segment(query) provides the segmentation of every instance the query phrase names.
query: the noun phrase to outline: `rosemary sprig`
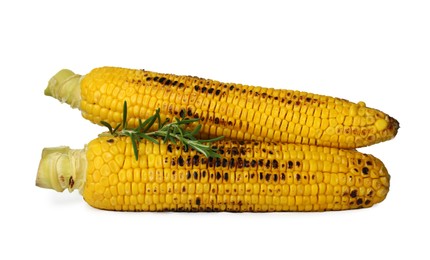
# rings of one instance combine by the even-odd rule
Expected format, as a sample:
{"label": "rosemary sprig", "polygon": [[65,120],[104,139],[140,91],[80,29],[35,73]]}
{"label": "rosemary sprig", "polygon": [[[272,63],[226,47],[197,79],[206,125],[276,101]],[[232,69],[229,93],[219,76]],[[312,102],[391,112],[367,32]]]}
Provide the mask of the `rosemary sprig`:
{"label": "rosemary sprig", "polygon": [[[127,123],[127,102],[124,100],[123,113],[123,119],[121,124],[119,124],[114,128],[108,123],[101,120],[101,124],[107,127],[111,135],[116,136],[127,136],[131,138],[135,159],[138,160],[138,147],[141,140],[145,139],[159,145],[157,138],[162,138],[164,143],[171,142],[175,144],[179,141],[184,146],[184,150],[186,151],[191,148],[203,154],[207,157],[220,158],[220,155],[211,147],[210,143],[223,139],[223,135],[212,139],[204,140],[200,140],[195,137],[199,132],[203,125],[199,124],[193,129],[188,131],[185,127],[189,124],[199,121],[199,118],[186,118],[183,115],[181,118],[175,117],[174,123],[166,119],[163,123],[161,120],[160,113],[160,109],[155,110],[155,114],[143,121],[139,119],[139,125],[135,128],[128,128]],[[148,132],[156,121],[158,125],[158,129],[154,131]]]}

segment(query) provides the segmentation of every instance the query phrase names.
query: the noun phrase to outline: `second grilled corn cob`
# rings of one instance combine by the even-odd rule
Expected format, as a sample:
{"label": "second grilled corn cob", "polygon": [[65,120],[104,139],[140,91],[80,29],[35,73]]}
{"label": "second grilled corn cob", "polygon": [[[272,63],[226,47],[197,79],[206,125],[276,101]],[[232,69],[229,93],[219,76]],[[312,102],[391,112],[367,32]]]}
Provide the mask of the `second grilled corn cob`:
{"label": "second grilled corn cob", "polygon": [[366,107],[363,102],[353,103],[343,99],[296,91],[281,90],[228,83],[188,76],[178,76],[147,71],[110,67],[95,68],[88,75],[80,76],[68,70],[62,70],[51,79],[45,93],[80,109],[84,117],[97,124],[104,120],[113,126],[121,123],[123,102],[127,101],[130,107],[128,125],[132,127],[137,126],[139,118],[146,118],[152,114],[155,109],[160,108],[162,119],[183,116],[200,118],[203,126],[200,138],[210,138],[223,135],[226,139],[241,140],[258,140],[315,145],[342,148],[353,148],[366,146],[393,138],[397,132],[399,125],[395,119],[380,111]]}
{"label": "second grilled corn cob", "polygon": [[184,151],[182,146],[171,144],[155,144],[145,140],[140,143],[138,160],[135,160],[131,139],[127,137],[115,137],[107,135],[93,140],[82,150],[72,150],[66,147],[44,149],[39,167],[36,184],[41,187],[54,189],[58,191],[78,189],[82,192],[85,201],[95,208],[123,211],[231,211],[235,212],[310,211],[342,210],[369,207],[384,200],[389,188],[389,175],[383,163],[375,157],[351,150],[305,145],[287,144],[253,141],[219,141],[213,144],[222,158],[207,158],[193,150]]}

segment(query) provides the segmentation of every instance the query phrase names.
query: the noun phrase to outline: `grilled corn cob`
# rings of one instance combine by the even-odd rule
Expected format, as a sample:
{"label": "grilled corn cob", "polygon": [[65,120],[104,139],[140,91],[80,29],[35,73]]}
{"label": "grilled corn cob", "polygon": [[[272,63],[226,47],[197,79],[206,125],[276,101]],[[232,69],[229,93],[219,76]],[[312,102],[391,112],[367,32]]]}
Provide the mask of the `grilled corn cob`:
{"label": "grilled corn cob", "polygon": [[355,151],[308,145],[288,144],[254,141],[219,141],[212,144],[222,158],[207,158],[191,149],[184,151],[183,146],[171,143],[157,144],[144,140],[140,143],[138,161],[134,157],[131,139],[126,137],[115,137],[107,135],[98,137],[92,141],[82,150],[75,150],[65,147],[44,149],[39,167],[36,182],[37,186],[61,191],[79,189],[87,203],[95,208],[120,211],[216,211],[249,212],[342,210],[369,207],[384,200],[389,189],[389,176],[382,162],[378,158]]}
{"label": "grilled corn cob", "polygon": [[139,118],[148,118],[156,108],[160,108],[163,119],[183,116],[200,118],[203,125],[200,138],[210,138],[223,135],[226,139],[239,140],[259,140],[313,145],[342,148],[353,148],[366,146],[393,138],[397,132],[399,125],[395,119],[380,111],[367,107],[363,102],[353,103],[347,100],[297,91],[281,90],[227,83],[195,77],[156,73],[148,71],[109,67],[102,67],[93,70],[85,76],[78,75],[69,70],[62,70],[51,79],[44,93],[81,110],[83,117],[97,124],[104,121],[114,126],[121,122],[122,105],[125,99],[130,106],[128,126],[137,126]]}

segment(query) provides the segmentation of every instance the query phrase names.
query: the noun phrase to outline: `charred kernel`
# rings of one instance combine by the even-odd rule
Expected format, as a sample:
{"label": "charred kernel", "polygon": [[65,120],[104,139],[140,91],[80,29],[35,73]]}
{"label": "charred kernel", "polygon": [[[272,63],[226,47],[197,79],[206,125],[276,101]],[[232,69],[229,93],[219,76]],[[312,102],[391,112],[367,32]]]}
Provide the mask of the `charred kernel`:
{"label": "charred kernel", "polygon": [[229,89],[232,90],[234,89],[234,85],[231,85]]}
{"label": "charred kernel", "polygon": [[172,85],[175,86],[177,85],[178,81],[174,80],[176,81],[173,81]]}
{"label": "charred kernel", "polygon": [[230,168],[233,168],[235,166],[235,162],[234,158],[231,158],[229,164]]}
{"label": "charred kernel", "polygon": [[202,177],[205,178],[207,173],[204,169],[202,172]]}
{"label": "charred kernel", "polygon": [[254,158],[251,162],[251,167],[254,167],[252,168],[256,167],[257,163],[257,162]]}
{"label": "charred kernel", "polygon": [[273,160],[272,163],[272,165],[273,169],[277,169],[279,166],[278,161],[277,160]]}
{"label": "charred kernel", "polygon": [[278,180],[278,174],[274,174],[273,177],[273,179],[276,183]]}
{"label": "charred kernel", "polygon": [[293,163],[292,161],[288,161],[288,168],[291,169],[292,169],[294,164]]}
{"label": "charred kernel", "polygon": [[299,167],[300,167],[301,163],[298,161],[296,161],[296,166]]}
{"label": "charred kernel", "polygon": [[199,164],[199,156],[198,155],[194,155],[192,161],[192,165],[194,166],[198,166]]}
{"label": "charred kernel", "polygon": [[180,88],[184,87],[184,85],[181,81],[181,83],[179,83],[178,87]]}
{"label": "charred kernel", "polygon": [[189,170],[187,173],[187,174],[186,178],[189,179],[191,178],[191,174]]}
{"label": "charred kernel", "polygon": [[146,80],[147,81],[149,81],[153,79],[151,77],[147,77]]}
{"label": "charred kernel", "polygon": [[199,89],[201,88],[197,85],[193,87],[195,88],[194,89],[197,91],[201,90]]}
{"label": "charred kernel", "polygon": [[198,196],[195,201],[196,205],[200,205],[201,204],[201,200]]}
{"label": "charred kernel", "polygon": [[367,166],[371,166],[372,164],[372,162],[371,161],[367,161],[366,164]]}
{"label": "charred kernel", "polygon": [[178,159],[178,165],[180,166],[184,166],[184,160],[182,156],[179,156]]}
{"label": "charred kernel", "polygon": [[165,85],[169,85],[173,82],[172,81],[168,79],[165,83]]}
{"label": "charred kernel", "polygon": [[191,166],[192,165],[191,160],[192,162],[192,158],[189,156],[188,155],[186,162],[187,166]]}
{"label": "charred kernel", "polygon": [[264,164],[264,160],[263,159],[259,159],[258,164],[259,167],[262,167]]}
{"label": "charred kernel", "polygon": [[160,83],[162,83],[167,79],[165,77],[161,77],[159,80]]}
{"label": "charred kernel", "polygon": [[300,174],[296,174],[296,180],[299,181],[300,181],[301,177],[301,175]]}
{"label": "charred kernel", "polygon": [[310,102],[311,100],[310,96],[309,98],[308,96],[305,100],[306,102]]}
{"label": "charred kernel", "polygon": [[263,178],[263,173],[261,172],[259,172],[259,179],[262,180]]}
{"label": "charred kernel", "polygon": [[216,158],[215,163],[215,167],[220,167],[222,163],[222,162],[220,158]]}
{"label": "charred kernel", "polygon": [[281,180],[285,180],[286,178],[286,177],[285,173],[281,173]]}
{"label": "charred kernel", "polygon": [[223,158],[222,161],[222,167],[227,167],[228,163],[228,160],[225,158]]}
{"label": "charred kernel", "polygon": [[206,92],[207,90],[207,88],[206,87],[202,87],[202,93]]}
{"label": "charred kernel", "polygon": [[353,190],[352,192],[351,190],[350,196],[353,198],[357,197],[357,190]]}
{"label": "charred kernel", "polygon": [[358,198],[360,199],[357,199],[357,205],[361,205],[363,203],[363,199],[362,198]]}
{"label": "charred kernel", "polygon": [[172,144],[168,144],[167,147],[168,152],[172,153]]}
{"label": "charred kernel", "polygon": [[365,167],[362,168],[362,173],[366,175],[369,173],[369,168]]}
{"label": "charred kernel", "polygon": [[237,168],[243,168],[243,159],[242,158],[238,158],[237,161]]}
{"label": "charred kernel", "polygon": [[196,171],[194,171],[193,176],[195,180],[198,180],[198,172]]}
{"label": "charred kernel", "polygon": [[187,116],[191,117],[193,114],[192,110],[190,109],[191,108],[187,109]]}
{"label": "charred kernel", "polygon": [[216,93],[214,94],[219,95],[221,91],[219,89],[214,92]]}
{"label": "charred kernel", "polygon": [[225,172],[223,178],[226,182],[228,179],[228,172]]}
{"label": "charred kernel", "polygon": [[219,124],[220,121],[218,117],[216,118],[215,118],[214,122],[215,124]]}
{"label": "charred kernel", "polygon": [[180,117],[184,118],[185,116],[185,110],[183,109],[181,109],[179,113]]}
{"label": "charred kernel", "polygon": [[365,205],[368,205],[372,202],[370,200],[366,200],[365,203]]}
{"label": "charred kernel", "polygon": [[154,77],[154,79],[153,77],[154,81],[158,81],[159,79],[159,77]]}
{"label": "charred kernel", "polygon": [[243,166],[246,168],[249,168],[250,164],[249,160],[245,159],[243,162]]}
{"label": "charred kernel", "polygon": [[208,93],[211,94],[213,93],[214,89],[215,88],[210,88],[209,90],[208,88]]}
{"label": "charred kernel", "polygon": [[220,172],[216,172],[216,178],[217,180],[221,179],[221,176]]}
{"label": "charred kernel", "polygon": [[69,187],[72,188],[74,187],[74,180],[72,176],[69,178]]}
{"label": "charred kernel", "polygon": [[114,143],[114,139],[109,139],[105,142],[111,143]]}
{"label": "charred kernel", "polygon": [[270,181],[271,174],[269,173],[267,173],[265,177],[266,181]]}

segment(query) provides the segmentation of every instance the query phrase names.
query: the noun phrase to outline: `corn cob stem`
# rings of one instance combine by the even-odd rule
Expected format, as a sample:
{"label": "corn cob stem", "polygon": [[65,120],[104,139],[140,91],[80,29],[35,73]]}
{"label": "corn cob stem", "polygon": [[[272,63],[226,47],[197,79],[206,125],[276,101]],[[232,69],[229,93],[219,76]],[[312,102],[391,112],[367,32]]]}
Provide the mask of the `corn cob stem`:
{"label": "corn cob stem", "polygon": [[80,84],[82,76],[75,73],[67,69],[63,69],[53,76],[50,80],[47,87],[44,92],[45,95],[54,97],[55,98],[70,105],[73,108],[79,108],[81,99],[80,94],[81,94],[80,89]]}
{"label": "corn cob stem", "polygon": [[389,175],[383,163],[375,157],[350,150],[304,145],[252,142],[220,141],[212,144],[219,152],[222,158],[207,158],[193,150],[184,151],[182,145],[155,143],[143,139],[140,145],[138,162],[134,157],[131,139],[127,137],[116,137],[106,135],[93,140],[82,150],[73,150],[64,147],[45,150],[42,156],[36,183],[40,187],[51,188],[57,191],[80,189],[86,202],[94,208],[123,211],[232,211],[236,212],[299,211],[317,211],[353,209],[371,206],[384,200],[389,190]]}
{"label": "corn cob stem", "polygon": [[82,192],[84,186],[86,174],[87,162],[85,155],[85,150],[79,150],[71,149],[68,147],[62,146],[64,147],[48,148],[43,149],[42,154],[42,158],[40,162],[36,180],[36,185],[40,187],[53,189],[59,192],[63,192],[66,188],[71,192],[76,189]]}

